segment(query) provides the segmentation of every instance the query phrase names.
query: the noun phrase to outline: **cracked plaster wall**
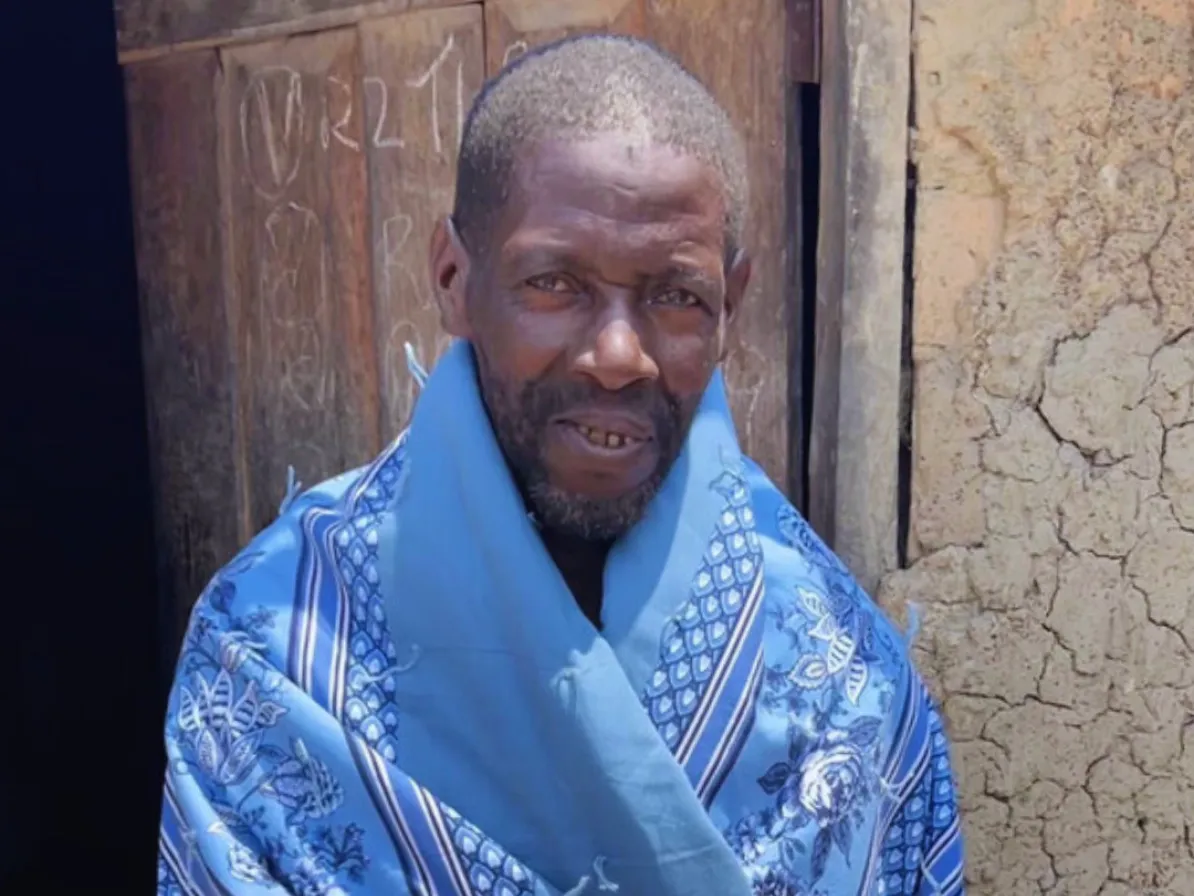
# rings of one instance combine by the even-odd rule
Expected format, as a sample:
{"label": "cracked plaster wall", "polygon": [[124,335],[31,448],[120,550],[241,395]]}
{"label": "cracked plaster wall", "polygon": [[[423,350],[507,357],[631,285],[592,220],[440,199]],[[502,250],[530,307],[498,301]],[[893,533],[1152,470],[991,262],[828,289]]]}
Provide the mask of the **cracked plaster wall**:
{"label": "cracked plaster wall", "polygon": [[895,611],[915,599],[925,614],[917,659],[943,703],[953,736],[964,804],[972,894],[1044,895],[1194,894],[1194,74],[1194,0],[917,0],[914,19],[915,153],[919,176],[915,239],[913,461],[910,567],[883,580],[879,599]]}

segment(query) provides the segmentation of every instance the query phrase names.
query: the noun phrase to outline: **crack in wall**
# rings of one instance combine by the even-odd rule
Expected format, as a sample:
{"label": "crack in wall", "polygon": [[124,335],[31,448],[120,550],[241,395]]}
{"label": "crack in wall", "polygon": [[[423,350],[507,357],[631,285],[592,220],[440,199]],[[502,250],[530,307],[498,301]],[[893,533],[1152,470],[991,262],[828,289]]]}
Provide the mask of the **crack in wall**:
{"label": "crack in wall", "polygon": [[[897,483],[896,555],[898,568],[905,568],[908,563],[908,543],[911,517],[912,459],[912,426],[914,407],[915,362],[913,356],[913,326],[915,283],[915,241],[917,198],[919,179],[914,147],[910,141],[906,169],[904,224],[904,257],[903,316],[901,322],[899,436]],[[907,123],[910,140],[917,130],[916,107],[916,57],[914,40],[909,61],[911,71]],[[909,30],[914,36],[917,11],[916,0],[911,0]]]}

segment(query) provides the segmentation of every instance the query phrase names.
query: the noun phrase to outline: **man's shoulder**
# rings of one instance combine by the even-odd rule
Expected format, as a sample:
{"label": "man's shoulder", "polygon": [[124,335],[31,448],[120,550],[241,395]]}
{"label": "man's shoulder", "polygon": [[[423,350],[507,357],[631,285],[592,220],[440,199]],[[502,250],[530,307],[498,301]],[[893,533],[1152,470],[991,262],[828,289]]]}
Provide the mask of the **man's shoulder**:
{"label": "man's shoulder", "polygon": [[908,655],[906,640],[879,605],[867,594],[837,555],[825,543],[808,522],[757,465],[749,463],[748,474],[768,581],[766,604],[776,619],[803,619],[816,641],[823,635],[840,652],[843,648],[854,657],[882,666],[888,674],[897,678],[907,673]]}
{"label": "man's shoulder", "polygon": [[403,440],[399,439],[368,465],[341,473],[300,492],[301,484],[292,482],[275,518],[211,578],[192,609],[185,648],[193,641],[205,642],[220,653],[250,649],[270,665],[282,669],[287,667],[295,614],[305,612],[304,591],[314,583],[318,564],[335,563],[342,552],[336,550],[336,537],[361,528],[361,520],[377,517],[389,503],[401,468]]}

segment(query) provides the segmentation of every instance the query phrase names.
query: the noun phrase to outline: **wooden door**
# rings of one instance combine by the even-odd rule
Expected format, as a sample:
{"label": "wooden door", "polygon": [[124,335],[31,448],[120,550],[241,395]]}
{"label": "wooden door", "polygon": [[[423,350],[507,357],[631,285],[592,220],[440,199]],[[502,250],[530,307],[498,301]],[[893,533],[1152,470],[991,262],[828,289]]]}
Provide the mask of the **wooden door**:
{"label": "wooden door", "polygon": [[414,386],[404,367],[403,343],[410,342],[429,363],[447,344],[437,327],[425,254],[433,222],[451,207],[456,154],[465,111],[486,77],[529,46],[579,31],[614,31],[648,37],[673,53],[703,79],[732,115],[747,140],[753,191],[748,243],[755,256],[754,279],[727,365],[731,399],[745,447],[783,487],[800,449],[789,437],[789,370],[794,369],[791,321],[798,320],[791,261],[788,84],[789,14],[786,0],[490,0],[383,0],[362,5],[338,0],[301,0],[283,5],[262,0],[126,0],[118,6],[121,56],[125,65],[138,258],[163,580],[182,615],[213,572],[276,514],[291,469],[307,485],[366,461],[399,432],[413,405]]}

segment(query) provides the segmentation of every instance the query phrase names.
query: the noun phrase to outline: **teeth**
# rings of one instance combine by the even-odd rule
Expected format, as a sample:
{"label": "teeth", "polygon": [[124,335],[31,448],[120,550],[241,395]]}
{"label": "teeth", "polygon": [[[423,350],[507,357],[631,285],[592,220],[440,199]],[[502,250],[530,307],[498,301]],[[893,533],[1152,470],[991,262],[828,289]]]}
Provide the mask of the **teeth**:
{"label": "teeth", "polygon": [[583,434],[588,441],[595,445],[612,449],[617,449],[637,441],[631,437],[617,433],[607,432],[590,427],[578,426],[579,431]]}

